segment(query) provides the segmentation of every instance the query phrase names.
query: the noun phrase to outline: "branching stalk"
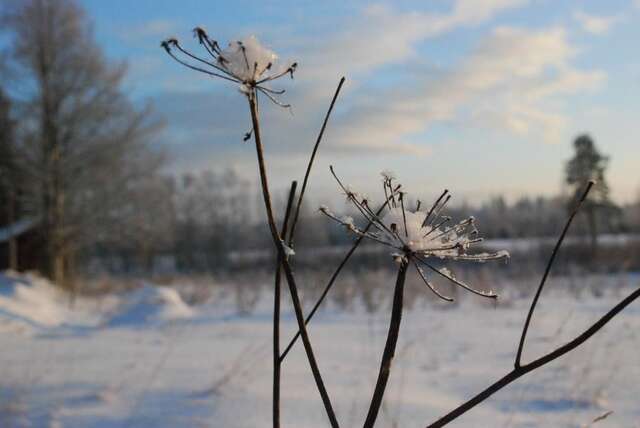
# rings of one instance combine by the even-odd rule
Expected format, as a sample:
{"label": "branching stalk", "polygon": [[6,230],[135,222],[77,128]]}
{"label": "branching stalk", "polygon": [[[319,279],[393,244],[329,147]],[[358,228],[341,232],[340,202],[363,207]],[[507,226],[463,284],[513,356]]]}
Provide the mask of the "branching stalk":
{"label": "branching stalk", "polygon": [[289,246],[292,246],[296,228],[302,204],[311,170],[315,159],[316,154],[323,137],[329,119],[342,87],[345,81],[345,77],[342,77],[335,92],[317,138],[309,160],[303,181],[302,187],[297,201],[295,213],[293,218],[289,240]]}
{"label": "branching stalk", "polygon": [[328,417],[333,428],[338,428],[339,425],[323,380],[317,364],[311,343],[306,329],[302,307],[298,294],[297,287],[293,273],[284,250],[284,245],[278,232],[275,222],[272,205],[272,201],[269,189],[260,130],[257,101],[255,90],[248,97],[254,133],[254,138],[261,182],[262,191],[267,217],[267,221],[278,256],[282,261],[282,265],[289,288],[295,313],[305,350],[312,372],[315,382],[320,394]]}
{"label": "branching stalk", "polygon": [[[281,373],[280,348],[280,317],[281,295],[281,268],[282,260],[278,254],[276,266],[274,285],[274,302],[273,325],[273,364],[274,368],[273,375],[273,428],[280,428],[280,395]],[[286,240],[289,219],[296,191],[297,182],[293,180],[290,190],[284,218],[282,224],[280,233],[283,240]]]}

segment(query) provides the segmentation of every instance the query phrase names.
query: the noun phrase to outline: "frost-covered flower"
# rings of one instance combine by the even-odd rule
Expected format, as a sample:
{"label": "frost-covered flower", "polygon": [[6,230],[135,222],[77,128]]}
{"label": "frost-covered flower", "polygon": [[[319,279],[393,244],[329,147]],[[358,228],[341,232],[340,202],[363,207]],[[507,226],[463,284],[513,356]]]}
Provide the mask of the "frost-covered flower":
{"label": "frost-covered flower", "polygon": [[401,184],[394,184],[395,176],[387,171],[382,173],[385,199],[378,209],[373,209],[369,200],[362,197],[341,182],[331,166],[331,171],[350,202],[354,205],[367,223],[364,228],[357,227],[352,217],[338,217],[325,206],[320,207],[320,211],[345,227],[352,233],[390,247],[394,260],[404,263],[413,263],[422,280],[438,297],[450,301],[454,300],[442,294],[430,283],[425,272],[425,268],[467,290],[484,297],[497,298],[493,291],[486,292],[475,289],[456,278],[454,274],[446,268],[436,268],[431,262],[434,258],[446,260],[483,262],[510,258],[507,251],[472,253],[467,252],[473,245],[482,241],[478,234],[474,218],[470,217],[450,226],[452,218],[441,214],[451,196],[446,189],[428,210],[421,210],[419,200],[414,210],[406,208],[406,194],[401,189]]}
{"label": "frost-covered flower", "polygon": [[181,64],[191,69],[238,84],[238,90],[250,97],[254,97],[257,91],[262,93],[273,102],[282,107],[291,107],[281,103],[274,97],[283,94],[285,90],[274,90],[265,85],[270,82],[288,74],[292,77],[298,63],[293,63],[283,68],[277,66],[277,55],[269,49],[263,46],[255,36],[250,36],[240,40],[230,42],[226,48],[222,49],[217,41],[210,39],[203,27],[197,27],[193,30],[195,36],[208,54],[208,58],[202,58],[184,49],[176,38],[170,38],[163,41],[161,45],[172,58]]}
{"label": "frost-covered flower", "polygon": [[384,170],[380,173],[383,178],[383,181],[391,180],[395,180],[396,178],[395,173],[392,171],[387,169],[385,170]]}

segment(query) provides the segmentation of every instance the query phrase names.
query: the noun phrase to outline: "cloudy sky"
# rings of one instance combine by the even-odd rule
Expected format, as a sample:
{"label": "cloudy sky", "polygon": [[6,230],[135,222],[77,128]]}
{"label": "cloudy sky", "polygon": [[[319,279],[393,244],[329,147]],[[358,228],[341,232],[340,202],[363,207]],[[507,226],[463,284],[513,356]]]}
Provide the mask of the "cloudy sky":
{"label": "cloudy sky", "polygon": [[396,1],[387,3],[316,1],[119,0],[81,0],[94,21],[97,37],[110,56],[129,62],[128,90],[139,101],[151,100],[168,125],[158,141],[168,147],[173,157],[172,170],[185,171],[231,167],[255,181],[254,148],[241,139],[250,126],[246,101],[231,83],[215,80],[180,67],[161,50],[159,42],[170,35],[179,38],[186,47],[199,51],[190,29],[199,24],[221,43],[253,34],[278,53],[283,62],[295,60],[300,64],[294,80],[280,80],[277,85],[288,91],[282,98],[293,105],[293,114],[267,103],[261,109],[273,185],[283,190],[289,180],[303,176],[305,162],[333,92],[341,76],[348,78],[322,147],[311,189],[320,201],[336,190],[327,169],[332,163],[348,183],[373,193],[382,169],[393,169],[410,191],[427,198],[449,187],[458,201],[476,202],[501,193],[512,199],[521,195],[556,194],[562,190],[563,164],[571,155],[573,137],[588,131],[602,151],[612,157],[608,174],[614,198],[621,203],[637,199],[640,192],[640,56],[637,46],[640,39],[640,0],[582,1],[528,0],[460,0]]}

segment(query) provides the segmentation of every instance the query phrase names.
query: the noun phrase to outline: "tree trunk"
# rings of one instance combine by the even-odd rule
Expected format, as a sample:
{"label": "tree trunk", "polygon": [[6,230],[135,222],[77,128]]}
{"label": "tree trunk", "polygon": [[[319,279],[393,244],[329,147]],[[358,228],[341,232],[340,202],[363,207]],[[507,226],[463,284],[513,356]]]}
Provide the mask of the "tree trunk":
{"label": "tree trunk", "polygon": [[598,246],[597,237],[598,233],[597,228],[597,222],[595,210],[593,208],[586,211],[587,218],[590,236],[590,243],[591,257],[592,261],[595,261],[597,256],[598,250]]}
{"label": "tree trunk", "polygon": [[[17,237],[11,232],[8,244],[9,246],[9,255],[8,265],[9,269],[16,271],[18,270],[18,248]],[[12,187],[9,191],[7,218],[8,216],[8,223],[10,226],[14,224],[16,220],[15,215],[15,193]]]}

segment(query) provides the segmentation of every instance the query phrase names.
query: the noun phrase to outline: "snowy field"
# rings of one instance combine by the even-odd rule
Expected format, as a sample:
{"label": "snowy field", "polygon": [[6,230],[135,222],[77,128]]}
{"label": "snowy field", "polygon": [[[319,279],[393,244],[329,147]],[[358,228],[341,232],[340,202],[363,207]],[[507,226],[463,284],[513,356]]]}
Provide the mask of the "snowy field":
{"label": "snowy field", "polygon": [[[0,277],[0,427],[218,427],[233,428],[265,427],[271,425],[271,304],[266,293],[250,313],[239,313],[230,287],[215,287],[203,302],[192,306],[182,287],[164,288],[145,286],[124,295],[77,299],[70,308],[70,300],[42,279],[6,273]],[[405,313],[394,367],[378,427],[422,427],[511,370],[517,342],[530,300],[505,292],[498,306],[466,296],[456,305],[421,300]],[[463,427],[588,427],[593,419],[610,411],[614,412],[595,427],[640,427],[640,302],[635,302],[583,347],[512,384],[449,426]],[[361,426],[374,383],[386,334],[388,311],[369,312],[357,303],[347,312],[330,303],[311,324],[310,333],[323,374],[342,427]],[[576,295],[561,291],[553,278],[534,319],[525,354],[525,361],[561,345],[596,319],[640,283],[638,276],[627,276],[624,286]],[[328,427],[302,348],[298,343],[283,365],[283,427]],[[283,342],[295,332],[295,321],[288,307],[283,316]]]}

